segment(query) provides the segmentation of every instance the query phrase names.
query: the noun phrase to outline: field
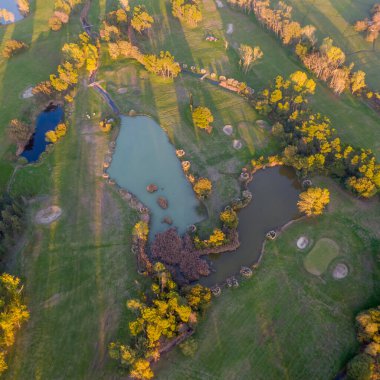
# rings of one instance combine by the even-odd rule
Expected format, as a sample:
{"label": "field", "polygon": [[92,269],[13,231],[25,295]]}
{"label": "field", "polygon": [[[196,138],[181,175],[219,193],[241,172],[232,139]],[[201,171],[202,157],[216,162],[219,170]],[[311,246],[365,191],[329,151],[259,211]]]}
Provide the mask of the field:
{"label": "field", "polygon": [[[23,167],[16,172],[11,187],[12,194],[28,196],[28,229],[12,253],[7,269],[23,278],[31,319],[21,331],[9,358],[10,368],[5,377],[9,379],[113,379],[119,376],[114,364],[107,359],[107,343],[125,336],[125,317],[123,312],[126,299],[141,292],[145,282],[136,272],[135,257],[130,253],[131,229],[138,217],[101,178],[103,160],[110,138],[100,132],[97,126],[101,113],[108,112],[107,105],[82,81],[73,106],[66,111],[70,131],[41,164]],[[380,234],[378,199],[368,202],[357,201],[328,179],[316,179],[331,189],[332,203],[326,216],[293,225],[276,240],[268,244],[262,264],[253,276],[237,289],[224,291],[222,296],[214,300],[196,335],[200,347],[194,358],[185,358],[178,349],[164,357],[156,369],[160,379],[233,379],[254,378],[327,379],[336,374],[357,349],[353,317],[360,310],[378,303],[380,273],[377,265]],[[207,204],[210,216],[207,228],[217,219],[219,210],[235,196],[239,189],[236,180],[242,167],[253,157],[273,152],[277,148],[268,131],[256,123],[262,118],[242,98],[186,74],[173,81],[161,79],[148,74],[142,67],[128,60],[112,62],[104,50],[98,78],[125,114],[132,109],[152,116],[161,124],[176,147],[186,149],[196,174],[210,177],[214,183],[214,194]],[[213,0],[203,0],[204,21],[198,29],[188,29],[171,16],[168,2],[164,0],[133,0],[131,4],[144,3],[158,21],[148,37],[138,37],[143,50],[158,53],[160,49],[170,50],[179,61],[207,68],[217,73],[245,81],[257,90],[267,85],[278,74],[286,76],[302,67],[290,51],[282,46],[273,35],[261,28],[253,17],[227,7],[217,8]],[[74,40],[80,29],[78,13],[74,14],[69,24],[57,33],[50,32],[46,23],[53,7],[51,1],[35,0],[32,4],[32,15],[23,21],[0,29],[0,46],[9,38],[20,38],[32,45],[27,52],[8,61],[0,59],[0,189],[4,190],[16,164],[10,161],[14,149],[7,139],[4,127],[24,110],[35,110],[33,99],[23,100],[20,96],[27,87],[48,78],[60,61],[60,49],[64,42]],[[320,83],[311,104],[314,109],[328,115],[344,141],[373,150],[380,157],[379,116],[364,103],[348,94],[337,97]],[[352,272],[342,281],[334,281],[327,271],[319,277],[311,275],[302,265],[305,254],[296,250],[296,239],[303,234],[315,242],[324,237],[338,241]],[[333,6],[350,21],[363,16],[371,2],[367,0],[358,4],[353,0],[324,2],[327,8],[311,1],[296,2],[295,17],[320,17],[314,20],[323,33],[329,33],[340,46],[346,39],[344,23],[334,26]],[[189,107],[190,92],[196,104],[209,106],[215,117],[213,134],[208,135],[193,128]],[[239,67],[237,49],[240,43],[259,45],[264,52],[264,59],[245,76]],[[34,213],[50,204],[58,204],[64,211],[59,221],[47,227],[34,224]],[[368,73],[368,80],[380,89],[375,54],[353,56]],[[93,0],[89,20],[96,28],[100,19],[117,1]],[[234,137],[227,137],[221,130],[226,123],[234,126]],[[205,32],[211,32],[220,39],[214,45],[204,40]],[[233,138],[243,139],[244,147],[240,152],[232,148]],[[349,48],[362,48],[356,36]],[[225,32],[231,22],[235,31],[230,35]],[[97,114],[92,120],[85,119],[85,113]],[[126,87],[127,93],[120,95],[117,90]],[[319,13],[309,10],[318,5]]]}
{"label": "field", "polygon": [[324,273],[327,269],[329,265],[339,254],[339,248],[338,244],[334,241],[326,238],[322,238],[317,241],[315,245],[312,249],[306,256],[304,259],[304,265],[306,270],[310,273],[318,276]]}

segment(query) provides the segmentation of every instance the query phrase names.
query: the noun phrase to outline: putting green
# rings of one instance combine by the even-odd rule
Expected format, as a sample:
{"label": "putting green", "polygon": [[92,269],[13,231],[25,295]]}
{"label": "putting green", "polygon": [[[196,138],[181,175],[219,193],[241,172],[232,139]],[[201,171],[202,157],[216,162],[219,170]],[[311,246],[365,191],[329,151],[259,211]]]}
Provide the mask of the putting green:
{"label": "putting green", "polygon": [[327,238],[323,238],[318,240],[313,248],[304,259],[304,266],[307,271],[312,274],[318,276],[324,273],[333,259],[339,255],[339,247],[335,241]]}

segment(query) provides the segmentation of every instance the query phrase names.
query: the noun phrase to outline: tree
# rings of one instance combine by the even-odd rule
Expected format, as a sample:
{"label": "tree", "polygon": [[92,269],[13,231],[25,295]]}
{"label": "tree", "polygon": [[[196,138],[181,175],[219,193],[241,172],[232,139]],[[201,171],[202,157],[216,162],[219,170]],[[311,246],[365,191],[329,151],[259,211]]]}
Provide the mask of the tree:
{"label": "tree", "polygon": [[237,213],[233,210],[231,208],[220,213],[220,220],[228,227],[233,229],[237,228],[238,224],[238,218]]}
{"label": "tree", "polygon": [[53,17],[50,17],[48,22],[49,24],[50,29],[54,31],[59,31],[62,27],[62,22],[60,18],[56,16],[51,16]]}
{"label": "tree", "polygon": [[352,93],[355,93],[366,87],[365,76],[366,78],[366,73],[360,70],[353,73],[353,74],[351,78],[351,89]]}
{"label": "tree", "polygon": [[210,122],[211,123],[212,123],[214,119],[212,114],[209,108],[200,106],[200,107],[195,108],[193,112],[192,111],[192,116],[193,122],[195,126],[201,129],[205,129],[209,131],[211,130]]}
{"label": "tree", "polygon": [[133,13],[133,17],[131,21],[131,24],[134,29],[140,33],[145,30],[150,28],[152,25],[154,21],[152,16],[147,12],[145,6],[141,5],[139,6],[134,7]]}
{"label": "tree", "polygon": [[357,355],[348,363],[347,370],[348,380],[371,380],[375,362],[373,358],[363,353]]}
{"label": "tree", "polygon": [[5,44],[4,48],[2,53],[5,58],[9,58],[16,54],[20,53],[28,48],[28,45],[21,41],[17,40],[8,40]]}
{"label": "tree", "polygon": [[240,64],[243,68],[244,72],[247,72],[251,67],[254,63],[263,57],[263,53],[260,47],[258,46],[252,47],[248,45],[242,44],[241,43],[239,50],[240,60]]}
{"label": "tree", "polygon": [[8,134],[12,142],[13,142],[19,146],[17,147],[24,147],[28,142],[29,141],[34,129],[32,126],[26,124],[18,119],[14,119],[9,123],[8,130]]}
{"label": "tree", "polygon": [[194,0],[172,0],[172,12],[173,16],[178,18],[184,21],[189,25],[193,27],[197,26],[197,25],[202,19],[202,14],[199,8],[198,1]]}
{"label": "tree", "polygon": [[197,195],[201,197],[206,197],[211,193],[212,189],[212,184],[210,180],[206,178],[201,178],[197,180],[194,186],[194,190]]}
{"label": "tree", "polygon": [[17,5],[19,10],[21,14],[25,16],[29,14],[30,10],[30,7],[29,0],[17,0]]}
{"label": "tree", "polygon": [[328,189],[316,188],[309,188],[308,190],[300,194],[300,199],[297,204],[300,211],[305,213],[308,217],[312,216],[321,215],[324,209],[328,204],[330,200],[329,192]]}

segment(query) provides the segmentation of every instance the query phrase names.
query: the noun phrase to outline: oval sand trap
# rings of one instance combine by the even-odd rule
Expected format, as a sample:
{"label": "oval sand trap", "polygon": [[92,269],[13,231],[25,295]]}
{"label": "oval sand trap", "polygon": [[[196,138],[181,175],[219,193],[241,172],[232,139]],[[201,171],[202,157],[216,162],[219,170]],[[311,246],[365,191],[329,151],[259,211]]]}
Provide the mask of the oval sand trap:
{"label": "oval sand trap", "polygon": [[35,218],[37,223],[40,224],[49,224],[56,220],[62,215],[62,211],[60,207],[56,206],[51,206],[49,207],[41,210],[37,213]]}
{"label": "oval sand trap", "polygon": [[297,244],[297,248],[302,250],[306,248],[309,245],[309,241],[307,237],[306,236],[302,236],[300,237],[299,237],[296,244]]}
{"label": "oval sand trap", "polygon": [[316,243],[312,250],[308,253],[304,260],[304,266],[307,271],[312,274],[318,276],[322,275],[327,269],[332,260],[339,255],[339,247],[335,241],[331,239],[327,238],[320,238]]}

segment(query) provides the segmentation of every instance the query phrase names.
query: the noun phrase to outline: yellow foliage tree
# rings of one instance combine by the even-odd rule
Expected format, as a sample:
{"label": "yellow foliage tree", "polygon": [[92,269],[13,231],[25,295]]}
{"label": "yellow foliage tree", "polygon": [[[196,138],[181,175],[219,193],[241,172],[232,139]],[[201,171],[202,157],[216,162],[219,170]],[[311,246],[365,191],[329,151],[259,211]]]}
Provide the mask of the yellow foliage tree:
{"label": "yellow foliage tree", "polygon": [[194,190],[197,195],[202,197],[206,197],[207,196],[211,193],[212,189],[212,184],[210,180],[206,178],[201,178],[195,183],[194,188]]}
{"label": "yellow foliage tree", "polygon": [[297,204],[300,211],[305,213],[308,217],[312,216],[321,215],[324,209],[328,204],[330,200],[329,190],[320,188],[309,188],[308,190],[300,194],[300,199]]}

